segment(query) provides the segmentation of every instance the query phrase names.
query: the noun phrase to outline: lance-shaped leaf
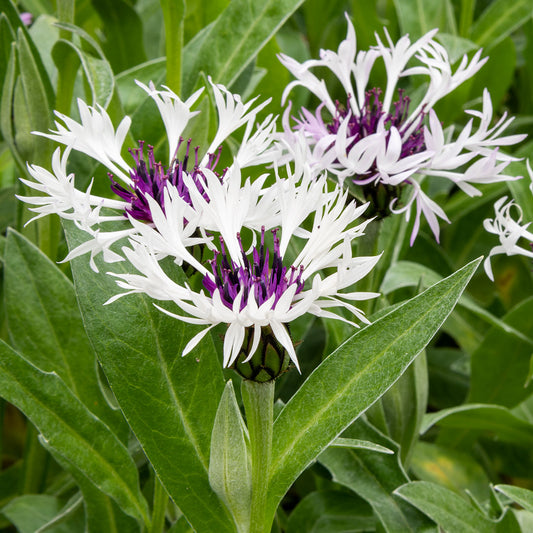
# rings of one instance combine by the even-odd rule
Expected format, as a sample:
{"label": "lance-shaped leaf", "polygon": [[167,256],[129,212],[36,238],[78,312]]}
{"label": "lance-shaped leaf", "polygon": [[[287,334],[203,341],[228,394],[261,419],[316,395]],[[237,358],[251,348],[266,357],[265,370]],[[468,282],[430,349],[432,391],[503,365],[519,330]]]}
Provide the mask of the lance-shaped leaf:
{"label": "lance-shaped leaf", "polygon": [[523,488],[511,485],[503,485],[496,485],[495,488],[497,491],[505,495],[512,500],[517,503],[529,512],[533,513],[533,491]]}
{"label": "lance-shaped leaf", "polygon": [[6,244],[4,265],[5,301],[10,336],[13,346],[42,371],[56,372],[77,397],[97,416],[116,432],[124,422],[122,416],[109,408],[100,390],[97,375],[96,359],[84,329],[72,283],[42,252],[24,237],[13,230],[9,230]]}
{"label": "lance-shaped leaf", "polygon": [[57,23],[59,28],[73,33],[80,41],[80,45],[74,43],[65,39],[58,40],[52,50],[52,56],[56,65],[60,69],[67,64],[75,70],[73,74],[81,64],[92,97],[92,105],[100,104],[106,109],[113,95],[115,82],[112,69],[99,46],[84,30],[73,25],[64,23]]}
{"label": "lance-shaped leaf", "polygon": [[112,499],[96,487],[84,474],[81,470],[71,468],[68,462],[50,446],[50,443],[46,441],[41,437],[41,441],[46,448],[53,454],[55,459],[62,468],[70,472],[78,485],[80,489],[83,500],[85,518],[83,531],[86,533],[100,533],[104,532],[117,533],[140,533],[142,526],[133,518],[124,513],[118,504]]}
{"label": "lance-shaped leaf", "polygon": [[52,452],[60,455],[73,469],[80,471],[103,492],[114,498],[124,511],[145,523],[148,523],[148,511],[146,503],[140,491],[137,469],[127,449],[108,428],[86,408],[66,386],[56,373],[44,372],[31,364],[2,341],[0,341],[0,395],[21,410],[33,423],[42,435],[42,442]]}
{"label": "lance-shaped leaf", "polygon": [[316,533],[337,533],[373,531],[375,527],[375,519],[368,504],[354,495],[336,490],[324,490],[311,493],[301,500],[289,517],[286,529],[287,533],[311,532]]}
{"label": "lance-shaped leaf", "polygon": [[45,494],[25,494],[14,499],[2,509],[2,514],[8,518],[16,527],[19,533],[42,533],[46,532],[61,533],[80,533],[84,531],[84,522],[81,495],[75,494],[68,503],[63,502],[56,496]]}
{"label": "lance-shaped leaf", "polygon": [[[125,262],[106,265],[96,261],[100,268],[100,273],[91,271],[87,257],[81,257],[72,261],[75,286],[86,330],[123,413],[131,426],[163,485],[197,532],[234,531],[233,521],[227,509],[209,485],[208,473],[211,435],[217,409],[224,385],[221,367],[212,343],[207,337],[192,354],[182,358],[182,351],[197,329],[167,316],[153,306],[152,300],[142,295],[130,295],[108,305],[103,304],[119,291],[113,277],[104,274],[108,270],[125,273],[128,266]],[[70,249],[83,242],[86,236],[72,224],[66,223],[65,228]],[[135,269],[129,265],[132,274]]]}
{"label": "lance-shaped leaf", "polygon": [[230,86],[281,26],[299,6],[304,0],[233,0],[217,19],[187,44],[183,52],[182,88],[184,96],[190,94],[201,71],[208,73],[215,82]]}
{"label": "lance-shaped leaf", "polygon": [[377,455],[369,451],[359,449],[338,449],[330,446],[325,452],[321,454],[319,460],[332,474],[333,480],[349,488],[371,505],[384,530],[388,533],[397,533],[427,531],[433,529],[433,524],[424,515],[408,504],[392,494],[395,489],[409,481],[399,459],[397,446],[363,419],[358,419],[343,435],[367,439],[384,446],[394,447],[397,452],[395,456]]}
{"label": "lance-shaped leaf", "polygon": [[274,423],[273,449],[268,512],[273,514],[279,502],[290,486],[306,467],[354,420],[384,394],[403,373],[419,352],[427,345],[452,310],[479,263],[479,258],[394,310],[350,338],[319,366],[287,404]]}
{"label": "lance-shaped leaf", "polygon": [[248,452],[249,447],[247,429],[245,425],[236,398],[231,379],[227,383],[218,408],[212,433],[209,469],[209,480],[212,487],[226,504],[234,516],[237,524],[245,531],[249,530],[252,489],[251,476],[251,458]]}
{"label": "lance-shaped leaf", "polygon": [[510,532],[520,531],[516,527],[516,522],[511,513],[507,513],[498,521],[493,521],[480,512],[478,508],[451,490],[436,484],[428,482],[419,481],[409,483],[397,489],[394,493],[418,508],[433,519],[444,531],[468,533],[482,533]]}
{"label": "lance-shaped leaf", "polygon": [[426,411],[428,391],[427,370],[427,363],[425,353],[422,353],[381,399],[372,406],[367,413],[368,420],[399,445],[402,463],[408,466],[413,447],[418,438],[420,424]]}
{"label": "lance-shaped leaf", "polygon": [[489,6],[476,21],[471,30],[471,39],[479,45],[486,47],[495,45],[527,21],[531,15],[532,9],[532,5],[531,0],[517,0],[511,3],[506,2],[506,0],[497,0],[490,3]]}
{"label": "lance-shaped leaf", "polygon": [[[17,137],[23,134],[27,138],[24,142],[27,146],[28,152],[26,156],[34,162],[43,162],[48,158],[51,146],[50,140],[30,135],[29,131],[46,131],[51,124],[54,95],[50,91],[50,83],[41,63],[40,56],[35,54],[26,33],[20,27],[17,32],[17,49],[20,72],[19,82],[22,90],[19,96],[24,95],[25,109],[27,116],[28,124],[23,123],[17,132]],[[29,126],[28,132],[24,130],[24,126]],[[15,102],[17,102],[17,94],[15,94]]]}
{"label": "lance-shaped leaf", "polygon": [[496,435],[499,441],[512,443],[522,446],[533,447],[533,425],[516,416],[508,409],[499,405],[481,404],[466,404],[425,415],[421,428],[421,433],[425,433],[429,428],[436,424],[443,427],[454,429],[446,434],[445,439],[441,438],[441,442],[453,447],[459,446],[462,440],[468,437],[475,438],[478,431],[486,432],[492,435]]}
{"label": "lance-shaped leaf", "polygon": [[430,0],[422,3],[416,0],[395,0],[394,2],[398,16],[400,26],[402,33],[409,34],[412,39],[417,39],[437,26],[441,32],[456,33],[454,9],[451,0]]}

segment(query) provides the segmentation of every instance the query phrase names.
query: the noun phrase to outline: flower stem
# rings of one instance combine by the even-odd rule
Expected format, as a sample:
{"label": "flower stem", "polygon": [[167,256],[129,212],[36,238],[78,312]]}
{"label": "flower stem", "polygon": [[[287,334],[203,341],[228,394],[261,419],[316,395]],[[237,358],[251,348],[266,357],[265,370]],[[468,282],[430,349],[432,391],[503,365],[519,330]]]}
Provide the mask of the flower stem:
{"label": "flower stem", "polygon": [[181,70],[183,39],[183,23],[185,15],[185,2],[182,0],[160,0],[163,14],[165,29],[166,67],[166,85],[177,94],[179,95],[181,91]]}
{"label": "flower stem", "polygon": [[266,510],[272,448],[274,386],[274,381],[260,383],[247,380],[243,382],[242,395],[246,414],[251,446],[252,470],[252,499],[251,510],[250,533],[270,533],[272,523],[267,523]]}
{"label": "flower stem", "polygon": [[161,533],[164,531],[165,523],[165,515],[168,502],[168,494],[155,473],[154,476],[154,490],[153,501],[152,520],[150,528],[150,533]]}
{"label": "flower stem", "polygon": [[[58,111],[66,114],[70,113],[71,104],[76,76],[79,63],[79,59],[73,49],[64,56],[62,68],[58,69],[55,108]],[[57,5],[57,14],[59,21],[63,23],[74,24],[75,20],[74,16],[75,6],[75,0],[58,0]],[[68,41],[72,41],[72,33],[64,29],[60,29],[59,35],[61,40]]]}

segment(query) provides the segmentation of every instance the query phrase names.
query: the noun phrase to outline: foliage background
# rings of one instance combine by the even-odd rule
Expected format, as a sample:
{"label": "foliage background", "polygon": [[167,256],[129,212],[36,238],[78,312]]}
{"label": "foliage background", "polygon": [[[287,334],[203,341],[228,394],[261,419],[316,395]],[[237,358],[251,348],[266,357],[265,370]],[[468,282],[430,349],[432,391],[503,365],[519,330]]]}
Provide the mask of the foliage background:
{"label": "foliage background", "polygon": [[[17,1],[18,10],[31,12],[35,22],[27,29],[20,23],[12,1],[0,0],[0,217],[2,274],[1,369],[2,421],[0,491],[1,525],[8,530],[14,524],[19,531],[136,531],[161,488],[116,405],[103,373],[95,364],[95,348],[109,380],[134,370],[135,363],[123,367],[109,353],[120,354],[126,334],[149,318],[160,340],[175,326],[154,312],[125,305],[120,318],[106,313],[92,329],[105,328],[115,336],[87,339],[73,288],[69,264],[54,265],[66,256],[67,244],[59,221],[50,217],[24,227],[30,213],[13,196],[24,191],[17,177],[26,175],[26,161],[48,167],[53,143],[30,134],[53,127],[53,109],[76,116],[76,97],[106,107],[115,124],[127,113],[134,120],[126,145],[135,146],[135,139],[147,139],[161,155],[166,152],[164,131],[148,97],[132,81],[165,83],[184,98],[206,82],[207,75],[246,97],[273,97],[271,108],[279,109],[281,94],[291,77],[275,57],[280,51],[301,60],[317,56],[321,48],[336,49],[346,32],[344,11],[353,18],[360,50],[371,46],[386,27],[393,41],[408,32],[413,40],[437,26],[440,40],[455,60],[482,47],[490,59],[480,72],[436,107],[447,123],[466,121],[463,111],[479,105],[484,86],[489,89],[495,110],[515,116],[511,132],[533,133],[533,2],[497,0],[369,0],[171,1],[137,0]],[[288,531],[422,531],[436,522],[449,531],[527,531],[533,529],[533,495],[515,488],[533,489],[533,387],[531,383],[533,343],[533,280],[531,263],[522,257],[498,257],[494,262],[495,284],[479,270],[459,304],[425,352],[385,396],[342,436],[370,441],[400,452],[393,456],[360,449],[330,448],[294,484],[277,516],[276,528]],[[533,220],[533,205],[526,180],[483,187],[483,196],[472,199],[457,190],[431,184],[429,192],[449,214],[452,224],[443,228],[440,246],[424,228],[412,249],[399,235],[410,235],[403,222],[389,218],[364,245],[377,250],[389,244],[389,260],[373,280],[383,296],[370,313],[406,300],[489,250],[496,243],[481,227],[497,198],[511,195],[522,205],[526,219]],[[343,327],[317,322],[295,324],[294,336],[302,340],[303,376],[292,373],[278,383],[277,396],[286,402],[320,360],[350,334]],[[39,438],[40,427],[51,427],[60,435],[102,443],[102,462],[88,465],[86,471],[103,471],[99,488],[112,472],[111,489],[102,492],[61,452],[63,442]],[[193,396],[186,407],[185,418],[214,411],[224,385],[218,365],[203,357],[201,369],[187,358],[180,372],[187,372],[214,394]],[[156,387],[167,377],[175,385],[181,376],[172,373],[176,344],[162,347],[165,372],[159,374],[161,359],[144,367],[146,381]],[[108,187],[106,172],[79,156],[71,169],[86,187],[94,175],[94,192],[104,194]],[[180,421],[169,416],[145,421],[127,417],[147,452],[151,430],[157,426],[162,433]],[[206,93],[199,105],[203,117],[189,133],[199,145],[215,126],[214,104]],[[177,507],[166,505],[166,524],[174,531],[190,530]],[[164,446],[168,457],[179,457],[184,444],[153,440],[153,447]],[[125,379],[125,391],[113,390],[135,404],[139,391],[127,392],[134,375]],[[527,139],[515,151],[521,157],[533,156],[533,141]],[[200,415],[199,434],[208,435],[213,420]],[[308,105],[304,91],[292,94],[297,105]],[[208,500],[202,512],[225,514]],[[523,161],[512,165],[514,175],[526,175]],[[179,491],[185,471],[176,473],[175,490]],[[198,457],[209,455],[208,436]],[[139,488],[139,493],[124,491],[120,483]],[[89,308],[100,306],[86,294]]]}

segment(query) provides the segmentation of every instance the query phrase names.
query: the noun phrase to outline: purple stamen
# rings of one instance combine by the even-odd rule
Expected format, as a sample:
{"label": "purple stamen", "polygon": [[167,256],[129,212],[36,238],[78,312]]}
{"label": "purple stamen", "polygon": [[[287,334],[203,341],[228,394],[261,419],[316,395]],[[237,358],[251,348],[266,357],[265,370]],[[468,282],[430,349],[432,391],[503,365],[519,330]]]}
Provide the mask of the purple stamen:
{"label": "purple stamen", "polygon": [[[390,136],[389,131],[391,127],[397,128],[402,138],[410,126],[407,122],[410,102],[410,98],[404,94],[404,90],[398,89],[399,97],[398,101],[393,103],[393,113],[386,113],[383,109],[383,105],[380,99],[382,92],[378,87],[366,92],[364,103],[359,116],[351,115],[348,122],[347,137],[353,137],[352,143],[346,148],[349,152],[357,142],[366,137],[377,132],[378,126],[383,120],[386,130],[387,143]],[[424,113],[421,113],[416,126],[408,138],[403,139],[401,154],[401,158],[421,152],[425,149],[423,127]],[[344,120],[348,116],[349,110],[337,100],[335,115],[330,123],[326,126],[329,133],[336,134]],[[361,183],[361,181],[376,175],[378,169],[373,167],[366,174],[355,177],[354,182]],[[299,128],[303,127],[303,121],[298,121]]]}
{"label": "purple stamen", "polygon": [[270,253],[264,242],[265,230],[264,226],[261,231],[261,242],[259,246],[253,248],[251,262],[246,255],[239,234],[237,237],[240,245],[244,266],[239,265],[231,260],[228,256],[222,238],[220,238],[221,252],[214,251],[214,257],[210,262],[214,280],[207,276],[203,277],[203,285],[212,296],[217,289],[223,302],[226,307],[232,309],[236,296],[242,291],[243,295],[240,305],[240,312],[245,308],[249,295],[252,290],[258,307],[274,295],[274,302],[271,308],[274,308],[281,297],[291,285],[296,285],[295,295],[303,291],[304,283],[302,279],[303,267],[298,270],[294,266],[288,267],[283,266],[279,245],[279,240],[276,234],[277,230],[273,230],[274,238],[274,251],[271,266],[269,261]]}
{"label": "purple stamen", "polygon": [[[187,168],[190,154],[191,138],[187,142],[184,156],[182,160],[177,160],[177,152],[183,142],[183,138],[180,138],[175,157],[166,170],[161,163],[155,161],[153,146],[148,145],[148,165],[144,157],[144,141],[139,141],[139,148],[128,149],[135,163],[135,169],[130,172],[132,186],[124,186],[116,182],[110,173],[111,188],[118,196],[130,204],[125,210],[125,216],[130,216],[140,221],[153,222],[147,196],[151,196],[161,207],[164,212],[164,191],[167,183],[171,183],[177,189],[178,193],[188,204],[192,205],[189,191],[184,179],[184,173],[188,174],[205,200],[210,201],[205,185],[205,176],[198,163],[198,146],[194,150],[195,167],[189,172]],[[218,175],[215,170],[220,157],[221,147],[214,154],[208,154],[208,161],[205,167]]]}

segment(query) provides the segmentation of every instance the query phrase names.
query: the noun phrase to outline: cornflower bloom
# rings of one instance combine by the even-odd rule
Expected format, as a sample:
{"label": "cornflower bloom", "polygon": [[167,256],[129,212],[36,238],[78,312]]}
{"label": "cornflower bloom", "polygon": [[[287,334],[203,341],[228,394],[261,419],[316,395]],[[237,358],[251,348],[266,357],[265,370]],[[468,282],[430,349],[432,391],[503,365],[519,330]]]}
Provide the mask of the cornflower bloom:
{"label": "cornflower bloom", "polygon": [[[153,148],[140,141],[138,147],[129,149],[132,160],[129,164],[120,154],[132,120],[126,116],[115,129],[107,113],[101,106],[93,107],[78,99],[80,122],[56,111],[56,130],[49,133],[33,132],[66,145],[63,155],[58,147],[52,157],[52,172],[38,165],[28,165],[28,171],[34,180],[22,179],[23,183],[45,195],[18,197],[33,206],[31,210],[38,214],[34,219],[54,213],[65,219],[72,220],[92,237],[88,241],[71,251],[65,260],[69,260],[82,254],[90,253],[91,268],[97,269],[93,258],[101,252],[105,262],[122,261],[122,257],[110,248],[114,242],[138,232],[138,225],[132,224],[118,231],[106,231],[106,223],[124,219],[153,225],[149,199],[153,199],[165,211],[164,192],[167,184],[172,184],[187,204],[191,206],[190,193],[184,179],[190,177],[189,185],[209,200],[206,190],[202,188],[201,178],[206,171],[214,173],[219,159],[222,143],[239,128],[245,129],[232,165],[242,168],[271,162],[278,152],[272,142],[276,119],[270,114],[259,126],[255,124],[257,113],[267,105],[268,101],[253,107],[254,100],[244,104],[238,96],[231,93],[221,85],[213,84],[210,79],[219,118],[217,133],[203,156],[199,156],[199,147],[191,148],[191,140],[185,142],[181,136],[189,122],[200,111],[192,111],[192,107],[201,95],[202,88],[183,101],[167,87],[157,90],[153,84],[137,83],[156,103],[166,130],[169,150],[167,165],[156,161]],[[91,194],[93,181],[85,191],[76,188],[74,174],[67,172],[68,159],[72,150],[84,153],[109,169],[110,188],[119,198],[105,198]],[[184,225],[183,245],[188,247],[202,243],[203,239],[189,232]],[[190,208],[185,216],[193,218],[198,215]],[[219,181],[224,181],[225,171],[216,174]],[[185,154],[180,158],[177,153],[181,146]]]}
{"label": "cornflower bloom", "polygon": [[[207,202],[200,188],[192,187],[192,178],[188,175],[185,180],[191,191],[192,210],[203,215],[196,219],[186,219],[185,213],[190,207],[173,184],[168,184],[164,192],[165,211],[152,197],[148,198],[154,225],[135,223],[140,231],[129,239],[129,246],[123,248],[124,255],[139,273],[115,274],[119,286],[126,291],[111,298],[109,303],[129,293],[143,293],[157,300],[171,302],[178,310],[157,305],[163,312],[184,322],[205,326],[185,347],[183,355],[189,353],[213,327],[219,324],[227,325],[224,338],[223,366],[234,368],[249,380],[266,381],[274,379],[286,369],[290,359],[298,368],[298,362],[288,327],[289,323],[305,313],[355,323],[330,309],[345,308],[359,321],[368,322],[363,313],[350,302],[376,297],[376,293],[356,292],[352,286],[372,269],[379,257],[352,257],[351,241],[361,235],[369,221],[357,225],[356,221],[367,207],[347,202],[347,194],[339,186],[329,191],[326,175],[316,178],[303,162],[295,173],[287,168],[287,178],[277,178],[266,194],[250,183],[246,194],[241,189],[224,187],[213,173],[207,170],[200,178],[211,199]],[[181,239],[185,218],[188,226],[203,225],[206,246],[212,250],[213,256],[207,263],[199,262],[187,249]],[[177,263],[187,262],[201,277],[202,289],[193,289],[189,281],[174,281],[160,263],[160,258],[169,256]],[[253,222],[246,214],[252,212],[257,216]],[[235,167],[227,172],[241,172]],[[240,181],[229,177],[228,183]]]}
{"label": "cornflower bloom", "polygon": [[[474,185],[517,178],[502,174],[508,163],[515,159],[500,152],[499,147],[515,144],[523,139],[523,135],[501,136],[513,119],[504,115],[491,127],[493,111],[489,92],[484,90],[482,111],[465,111],[472,117],[459,134],[454,136],[452,130],[445,132],[433,107],[437,102],[475,74],[485,62],[479,49],[469,61],[466,54],[454,72],[446,51],[434,38],[436,29],[412,43],[407,35],[394,44],[385,29],[385,43],[376,35],[377,45],[366,51],[357,51],[355,30],[347,15],[348,31],[337,52],[321,49],[320,58],[300,63],[286,55],[280,54],[280,60],[296,79],[286,87],[282,100],[284,104],[293,86],[303,86],[315,95],[320,103],[314,111],[303,108],[291,119],[291,104],[287,108],[283,116],[284,140],[295,143],[296,132],[302,132],[307,140],[309,158],[317,172],[326,170],[342,184],[347,178],[362,188],[362,195],[373,203],[374,213],[381,217],[392,213],[404,213],[408,221],[414,207],[415,217],[411,237],[412,245],[418,233],[422,214],[438,242],[439,238],[439,218],[449,222],[444,210],[422,190],[421,183],[426,176],[448,179],[470,196],[482,194]],[[398,88],[401,78],[423,76],[428,78],[425,92],[414,108],[406,91]],[[334,101],[323,79],[319,79],[311,70],[318,67],[329,69],[338,79],[346,95],[341,101]],[[371,86],[372,68],[381,61],[385,67],[387,81],[385,89]],[[402,189],[409,189],[406,198],[401,206]]]}
{"label": "cornflower bloom", "polygon": [[[517,255],[522,255],[533,259],[533,233],[528,229],[532,221],[526,223],[522,223],[522,219],[523,215],[521,207],[512,200],[508,201],[507,197],[502,197],[495,202],[494,207],[495,215],[494,219],[484,219],[484,227],[487,232],[497,235],[499,239],[500,244],[492,248],[484,263],[485,272],[490,279],[494,282],[494,276],[491,264],[491,259],[494,255],[503,254],[508,256]],[[525,249],[518,244],[521,239],[529,242],[529,249]],[[527,166],[530,179],[533,181],[533,173],[528,160]],[[530,183],[530,189],[533,196],[533,183]]]}

